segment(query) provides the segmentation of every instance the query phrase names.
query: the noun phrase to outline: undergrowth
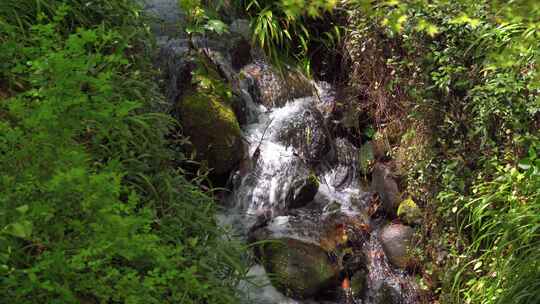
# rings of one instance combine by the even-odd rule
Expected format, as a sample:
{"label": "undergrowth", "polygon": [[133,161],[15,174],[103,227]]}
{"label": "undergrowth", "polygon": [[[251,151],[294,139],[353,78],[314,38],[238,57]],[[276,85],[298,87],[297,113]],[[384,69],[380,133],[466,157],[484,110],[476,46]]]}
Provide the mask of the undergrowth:
{"label": "undergrowth", "polygon": [[338,1],[323,1],[319,0],[301,1],[276,1],[254,0],[242,0],[235,2],[240,11],[244,11],[250,19],[252,32],[253,44],[262,49],[275,66],[280,68],[286,65],[298,65],[308,76],[313,74],[312,60],[316,55],[330,57],[335,47],[341,39],[342,29],[338,24],[334,10]]}
{"label": "undergrowth", "polygon": [[0,284],[1,303],[237,303],[234,287],[244,272],[240,249],[226,238],[214,220],[214,200],[185,178],[180,165],[187,159],[167,138],[182,138],[169,135],[176,130],[176,123],[168,114],[149,111],[163,99],[154,82],[155,73],[150,62],[152,45],[141,9],[135,2],[126,0],[104,1],[73,1],[8,0],[0,2],[0,88],[3,92],[0,101]]}
{"label": "undergrowth", "polygon": [[[373,5],[367,1],[354,1],[347,9],[355,13],[349,26],[351,34],[347,46],[359,50],[357,56],[379,56],[378,67],[358,67],[357,77],[351,81],[359,84],[356,100],[372,111],[377,127],[384,127],[394,119],[407,119],[403,130],[402,144],[415,144],[404,148],[408,150],[408,166],[405,171],[409,193],[422,200],[425,213],[424,232],[424,277],[420,283],[436,292],[441,303],[536,303],[540,297],[540,250],[540,187],[539,135],[540,119],[538,57],[540,51],[538,25],[539,10],[537,3],[522,1],[509,5],[496,1],[431,1],[383,2]],[[407,141],[412,136],[422,140]]]}

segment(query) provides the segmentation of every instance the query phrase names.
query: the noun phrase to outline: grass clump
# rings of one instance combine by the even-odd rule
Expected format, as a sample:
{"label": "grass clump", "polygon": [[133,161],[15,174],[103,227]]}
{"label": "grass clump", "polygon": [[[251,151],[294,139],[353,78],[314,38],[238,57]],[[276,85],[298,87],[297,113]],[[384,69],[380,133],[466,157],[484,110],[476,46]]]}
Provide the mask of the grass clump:
{"label": "grass clump", "polygon": [[0,3],[0,87],[10,98],[0,100],[0,265],[0,293],[6,303],[237,303],[234,287],[243,272],[239,249],[228,242],[214,220],[215,206],[211,198],[186,179],[178,165],[186,160],[182,153],[171,149],[167,136],[177,127],[169,115],[149,111],[163,99],[155,86],[150,62],[151,38],[147,32],[140,6],[131,1],[94,1],[90,6],[84,1],[7,1]]}
{"label": "grass clump", "polygon": [[333,10],[337,5],[337,1],[322,1],[318,0],[304,1],[276,1],[245,0],[238,1],[238,5],[250,18],[252,31],[253,43],[262,49],[270,59],[274,65],[281,67],[286,63],[299,65],[309,76],[313,71],[310,58],[316,58],[315,54],[321,55],[326,52],[331,53],[341,37],[341,28],[337,24],[333,15]]}

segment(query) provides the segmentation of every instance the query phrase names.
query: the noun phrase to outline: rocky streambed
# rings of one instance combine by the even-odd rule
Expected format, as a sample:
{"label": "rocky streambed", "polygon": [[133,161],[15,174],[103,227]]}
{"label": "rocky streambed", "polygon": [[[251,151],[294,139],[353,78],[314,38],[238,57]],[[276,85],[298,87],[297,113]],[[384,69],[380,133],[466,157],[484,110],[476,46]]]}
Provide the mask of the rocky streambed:
{"label": "rocky streambed", "polygon": [[[289,99],[278,106],[268,107],[256,99],[257,111],[254,121],[241,127],[248,147],[240,169],[232,174],[232,193],[228,199],[226,211],[222,216],[222,222],[231,226],[250,243],[254,244],[255,257],[277,292],[272,293],[267,290],[252,290],[252,303],[281,303],[285,301],[309,301],[336,303],[417,303],[415,287],[406,270],[412,262],[408,251],[413,235],[413,228],[401,223],[397,215],[400,199],[397,185],[388,166],[380,162],[374,166],[372,186],[362,188],[359,171],[360,151],[345,138],[337,138],[328,131],[329,113],[325,113],[325,104],[333,102],[328,85],[307,83],[319,91],[310,96]],[[261,269],[258,265],[253,271],[260,274]]]}
{"label": "rocky streambed", "polygon": [[[416,287],[408,270],[414,263],[409,253],[418,216],[418,207],[410,200],[403,201],[390,165],[378,160],[370,145],[356,146],[332,131],[331,125],[336,123],[333,111],[336,100],[331,85],[321,82],[310,81],[298,73],[290,71],[281,76],[267,63],[259,50],[250,48],[248,23],[244,20],[231,20],[229,34],[213,38],[197,38],[192,44],[206,55],[232,89],[235,96],[229,101],[189,93],[188,84],[184,83],[193,66],[189,58],[189,45],[180,30],[174,30],[182,21],[181,13],[170,13],[177,1],[148,0],[147,9],[162,19],[162,25],[154,27],[161,50],[157,63],[163,73],[165,91],[169,100],[168,110],[176,113],[199,156],[222,177],[229,175],[230,194],[222,200],[225,207],[219,217],[220,224],[232,228],[239,237],[253,245],[252,281],[262,283],[258,285],[242,282],[238,287],[245,295],[246,303],[362,303],[367,304],[418,303]],[[364,164],[372,164],[369,185],[362,184]]]}

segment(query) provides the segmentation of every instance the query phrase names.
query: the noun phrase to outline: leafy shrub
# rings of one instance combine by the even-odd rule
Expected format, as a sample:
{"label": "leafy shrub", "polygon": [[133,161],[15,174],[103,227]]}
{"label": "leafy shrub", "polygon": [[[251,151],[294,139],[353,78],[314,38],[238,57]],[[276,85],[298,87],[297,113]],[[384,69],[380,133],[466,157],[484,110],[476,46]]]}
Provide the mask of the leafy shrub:
{"label": "leafy shrub", "polygon": [[91,6],[75,1],[68,6],[62,1],[10,1],[0,3],[0,54],[2,63],[0,77],[14,97],[0,101],[0,271],[0,293],[5,303],[237,303],[234,286],[244,271],[238,248],[226,239],[214,220],[215,206],[211,198],[185,179],[177,165],[185,160],[183,155],[170,149],[166,137],[173,129],[175,123],[168,115],[149,112],[148,108],[160,102],[145,46],[150,40],[140,15],[140,8],[130,1],[97,1]]}
{"label": "leafy shrub", "polygon": [[266,1],[248,0],[239,2],[251,19],[253,42],[261,48],[278,67],[292,59],[303,64],[304,70],[310,72],[309,54],[317,48],[324,48],[329,52],[338,42],[341,35],[341,29],[335,22],[331,13],[338,3],[334,1],[322,1],[318,0],[304,1]]}
{"label": "leafy shrub", "polygon": [[[538,229],[540,222],[538,211],[540,205],[538,148],[540,120],[538,62],[539,55],[537,5],[531,2],[519,1],[513,6],[497,1],[419,1],[395,1],[373,4],[368,1],[355,1],[354,8],[363,12],[351,29],[359,35],[358,42],[362,47],[365,37],[379,39],[386,66],[395,72],[386,89],[394,96],[399,95],[395,83],[407,92],[408,102],[401,105],[408,107],[410,123],[422,123],[430,128],[431,153],[411,167],[408,173],[412,176],[423,176],[424,183],[411,190],[417,193],[433,190],[432,202],[425,209],[437,209],[438,223],[426,223],[426,226],[437,225],[443,240],[432,240],[432,244],[445,244],[450,253],[450,258],[445,267],[451,270],[443,283],[442,301],[456,303],[531,303],[540,297],[537,286],[540,279]],[[524,6],[529,8],[528,14],[524,14]],[[389,105],[398,99],[388,99]]]}

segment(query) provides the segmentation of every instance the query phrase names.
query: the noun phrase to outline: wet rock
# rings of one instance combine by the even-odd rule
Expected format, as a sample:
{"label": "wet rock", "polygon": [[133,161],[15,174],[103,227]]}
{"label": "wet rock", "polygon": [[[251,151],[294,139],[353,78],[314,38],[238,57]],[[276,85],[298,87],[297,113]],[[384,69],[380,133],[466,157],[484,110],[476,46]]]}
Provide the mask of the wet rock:
{"label": "wet rock", "polygon": [[262,264],[269,275],[273,285],[280,291],[291,298],[302,299],[312,297],[324,290],[337,285],[340,270],[338,264],[330,259],[326,251],[316,245],[289,238],[278,239],[270,240],[258,246],[257,250]]}
{"label": "wet rock", "polygon": [[411,225],[416,224],[420,224],[422,220],[422,214],[420,209],[415,202],[411,198],[407,198],[400,203],[398,209],[397,214],[400,219],[405,223]]}
{"label": "wet rock", "polygon": [[358,181],[358,149],[345,138],[339,138],[335,140],[334,147],[334,152],[333,154],[335,165],[328,181],[335,189],[339,188],[346,187]]}
{"label": "wet rock", "polygon": [[348,235],[346,226],[342,223],[329,221],[325,221],[324,229],[321,234],[320,241],[321,246],[327,251],[332,252],[336,252],[342,249],[346,244],[348,240]]}
{"label": "wet rock", "polygon": [[355,298],[361,298],[364,296],[367,286],[367,271],[363,269],[360,270],[354,273],[350,279],[350,285],[352,293]]}
{"label": "wet rock", "polygon": [[[362,221],[362,217],[346,215],[342,213],[338,213],[323,217],[319,211],[303,208],[291,210],[289,215],[285,216],[278,216],[266,222],[264,227],[259,227],[259,229],[252,229],[249,240],[258,241],[269,239],[293,238],[317,245],[321,247],[328,252],[335,252],[342,251],[342,255],[354,253],[356,255],[357,251],[362,249],[363,244],[369,236],[365,229],[365,222]],[[354,250],[353,252],[343,251],[350,247]]]}
{"label": "wet rock", "polygon": [[252,61],[251,50],[251,45],[247,40],[243,39],[239,39],[238,41],[230,51],[231,63],[233,68],[238,71],[243,67],[248,64]]}
{"label": "wet rock", "polygon": [[379,288],[377,290],[375,298],[374,304],[401,304],[402,302],[400,292],[385,282],[383,282]]}
{"label": "wet rock", "polygon": [[160,77],[161,85],[163,88],[163,92],[167,100],[165,112],[171,111],[178,99],[192,84],[192,74],[191,73],[195,66],[194,62],[189,59],[188,53],[189,49],[187,40],[183,39],[169,39],[166,37],[158,37],[159,52],[154,61],[161,73]]}
{"label": "wet rock", "polygon": [[391,224],[385,227],[384,227],[379,236],[385,254],[390,262],[394,265],[401,268],[405,268],[411,259],[409,252],[412,238],[414,232],[412,228],[401,224]]}
{"label": "wet rock", "polygon": [[213,173],[220,175],[229,172],[242,158],[242,146],[240,137],[241,133],[239,125],[234,113],[229,105],[222,101],[217,97],[199,93],[195,93],[185,96],[180,105],[180,113],[184,132],[189,138],[197,152],[198,160],[208,160],[208,166],[214,170]]}
{"label": "wet rock", "polygon": [[285,71],[283,76],[268,64],[260,60],[253,63],[248,65],[243,68],[241,72],[241,77],[249,79],[250,86],[249,90],[254,99],[254,101],[263,105],[268,108],[281,107],[287,103],[287,101],[302,97],[313,96],[313,86],[307,78],[298,72]]}
{"label": "wet rock", "polygon": [[312,201],[318,191],[319,183],[315,175],[311,174],[307,178],[302,180],[298,180],[292,187],[289,191],[287,198],[287,206],[292,209],[304,207],[307,204]]}
{"label": "wet rock", "polygon": [[304,161],[308,163],[319,163],[330,149],[330,142],[328,133],[325,127],[322,115],[314,106],[308,106],[295,113],[288,121],[284,123],[278,135],[280,141],[288,146],[292,146],[295,150],[296,155],[300,157]]}
{"label": "wet rock", "polygon": [[353,216],[340,213],[336,213],[324,218],[321,223],[322,229],[320,240],[320,245],[328,251],[344,250],[350,248],[355,252],[344,252],[344,254],[354,254],[353,257],[357,256],[357,250],[361,250],[365,242],[370,237],[369,232],[369,226],[362,215]]}
{"label": "wet rock", "polygon": [[246,105],[244,101],[240,98],[236,97],[232,99],[231,103],[231,107],[233,110],[238,121],[241,126],[245,125],[248,121],[249,110]]}
{"label": "wet rock", "polygon": [[342,251],[341,262],[346,276],[351,278],[351,283],[355,282],[356,284],[365,283],[359,281],[360,279],[364,280],[367,274],[367,270],[366,268],[367,262],[365,254],[359,249],[348,247]]}
{"label": "wet rock", "polygon": [[386,165],[381,163],[377,163],[374,167],[372,174],[372,189],[378,193],[381,198],[382,203],[382,207],[385,212],[392,217],[395,216],[400,198],[400,194],[398,188],[397,182],[392,174],[391,169]]}

